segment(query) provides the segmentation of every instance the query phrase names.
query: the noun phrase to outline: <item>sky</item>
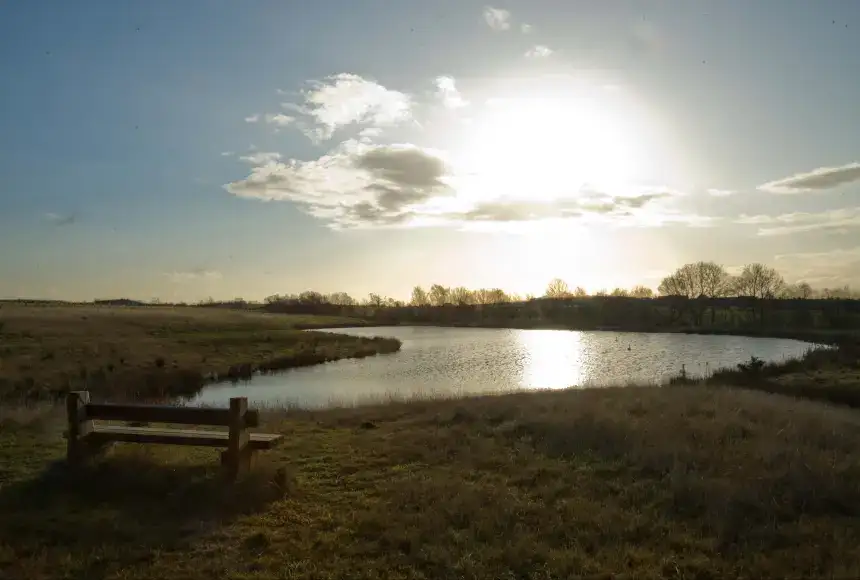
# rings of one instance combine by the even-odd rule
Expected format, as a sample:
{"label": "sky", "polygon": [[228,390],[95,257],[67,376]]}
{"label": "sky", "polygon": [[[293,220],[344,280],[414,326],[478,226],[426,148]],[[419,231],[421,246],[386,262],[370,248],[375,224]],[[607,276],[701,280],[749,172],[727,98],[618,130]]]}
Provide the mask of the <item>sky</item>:
{"label": "sky", "polygon": [[0,3],[0,296],[84,300],[113,297],[186,301],[240,297],[253,300],[311,289],[407,298],[414,284],[497,288],[539,295],[554,276],[593,291],[644,284],[656,288],[661,278],[685,262],[714,259],[732,271],[757,260],[774,266],[790,281],[806,281],[818,288],[860,284],[860,3],[841,0],[530,1],[400,0],[120,2],[115,0]]}

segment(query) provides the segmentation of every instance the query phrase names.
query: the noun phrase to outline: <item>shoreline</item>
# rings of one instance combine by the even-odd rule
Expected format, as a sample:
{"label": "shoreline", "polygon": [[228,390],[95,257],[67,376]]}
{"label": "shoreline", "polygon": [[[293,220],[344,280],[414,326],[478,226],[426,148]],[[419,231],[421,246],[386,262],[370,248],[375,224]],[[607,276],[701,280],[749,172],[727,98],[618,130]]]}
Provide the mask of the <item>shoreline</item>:
{"label": "shoreline", "polygon": [[751,338],[763,338],[795,340],[816,345],[824,345],[837,346],[844,343],[860,343],[860,333],[853,331],[810,330],[804,329],[742,329],[678,327],[674,328],[644,327],[639,328],[602,326],[598,327],[575,327],[551,323],[547,324],[525,325],[510,324],[506,325],[477,323],[453,323],[445,324],[408,321],[400,322],[367,320],[360,324],[345,323],[334,325],[321,326],[317,325],[297,326],[303,330],[322,330],[350,328],[413,327],[448,328],[464,328],[510,330],[556,330],[580,332],[610,332],[640,334],[684,334],[710,336],[733,336]]}

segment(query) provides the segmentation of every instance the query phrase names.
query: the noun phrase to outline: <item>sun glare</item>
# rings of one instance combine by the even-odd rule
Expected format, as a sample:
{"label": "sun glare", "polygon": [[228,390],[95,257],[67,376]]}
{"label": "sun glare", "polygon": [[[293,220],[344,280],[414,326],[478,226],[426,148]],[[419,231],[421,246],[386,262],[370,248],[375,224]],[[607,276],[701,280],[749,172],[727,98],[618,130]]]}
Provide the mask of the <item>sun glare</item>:
{"label": "sun glare", "polygon": [[637,181],[644,158],[643,152],[638,149],[634,121],[622,111],[616,111],[596,98],[566,95],[491,98],[471,125],[457,156],[465,172],[476,187],[475,196],[494,198],[506,195],[531,199],[553,199],[574,195],[582,188],[619,188]]}

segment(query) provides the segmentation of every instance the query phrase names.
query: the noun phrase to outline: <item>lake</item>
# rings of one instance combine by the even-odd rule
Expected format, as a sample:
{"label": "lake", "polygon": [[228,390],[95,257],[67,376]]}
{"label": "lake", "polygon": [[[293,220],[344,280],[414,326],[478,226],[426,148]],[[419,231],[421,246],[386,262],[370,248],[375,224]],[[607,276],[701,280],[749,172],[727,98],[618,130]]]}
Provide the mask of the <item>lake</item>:
{"label": "lake", "polygon": [[216,384],[208,387],[187,403],[226,406],[230,397],[246,395],[252,403],[268,405],[288,404],[309,407],[353,403],[392,396],[407,397],[414,394],[464,394],[525,388],[530,389],[662,383],[679,372],[684,364],[689,375],[699,375],[747,361],[754,355],[767,361],[778,361],[802,356],[812,345],[797,340],[728,336],[588,331],[451,328],[395,326],[391,327],[342,328],[325,331],[356,335],[396,337],[404,343],[400,352],[354,360],[345,360],[255,377],[251,381]]}

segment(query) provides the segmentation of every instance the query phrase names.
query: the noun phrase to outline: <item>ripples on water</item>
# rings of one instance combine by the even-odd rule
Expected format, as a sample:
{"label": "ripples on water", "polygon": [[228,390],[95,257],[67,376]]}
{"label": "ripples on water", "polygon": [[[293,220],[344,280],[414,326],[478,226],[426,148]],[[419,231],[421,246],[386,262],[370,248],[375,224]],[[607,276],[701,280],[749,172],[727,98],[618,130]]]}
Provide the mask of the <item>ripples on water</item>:
{"label": "ripples on water", "polygon": [[528,388],[552,388],[659,383],[678,373],[684,364],[689,375],[702,375],[721,367],[732,367],[754,355],[767,361],[779,361],[803,355],[810,345],[796,340],[702,335],[600,332],[586,331],[442,328],[428,327],[374,327],[331,330],[340,333],[368,336],[392,336],[404,341],[400,353],[357,360],[346,360],[259,377],[237,385],[213,385],[205,390],[190,403],[225,405],[231,396],[245,396],[257,404],[297,404],[303,406],[317,406],[335,403],[349,404],[366,398],[441,393],[456,394]]}

